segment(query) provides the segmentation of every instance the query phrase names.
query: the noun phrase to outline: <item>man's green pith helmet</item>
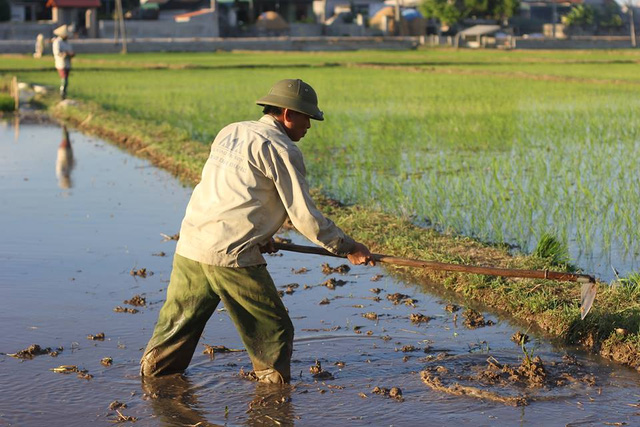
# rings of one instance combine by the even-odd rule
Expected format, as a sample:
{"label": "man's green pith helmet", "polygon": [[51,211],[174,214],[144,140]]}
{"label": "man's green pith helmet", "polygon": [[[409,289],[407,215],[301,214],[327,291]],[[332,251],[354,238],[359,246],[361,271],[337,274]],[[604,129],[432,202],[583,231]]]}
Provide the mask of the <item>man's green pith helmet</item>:
{"label": "man's green pith helmet", "polygon": [[318,102],[316,93],[312,87],[308,84],[299,79],[285,79],[274,84],[267,95],[257,100],[256,104],[263,106],[269,105],[277,107],[290,109],[308,115],[313,119],[321,121],[324,120],[323,113],[318,107]]}

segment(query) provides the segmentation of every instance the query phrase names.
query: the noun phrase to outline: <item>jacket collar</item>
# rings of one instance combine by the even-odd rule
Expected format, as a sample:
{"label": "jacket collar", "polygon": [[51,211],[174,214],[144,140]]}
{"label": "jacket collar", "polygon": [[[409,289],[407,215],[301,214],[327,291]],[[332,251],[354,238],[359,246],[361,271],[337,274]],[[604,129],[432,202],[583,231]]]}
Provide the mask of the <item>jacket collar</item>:
{"label": "jacket collar", "polygon": [[268,114],[262,116],[259,120],[259,122],[271,125],[275,127],[279,130],[288,138],[288,133],[287,135],[286,130],[282,124],[272,116]]}

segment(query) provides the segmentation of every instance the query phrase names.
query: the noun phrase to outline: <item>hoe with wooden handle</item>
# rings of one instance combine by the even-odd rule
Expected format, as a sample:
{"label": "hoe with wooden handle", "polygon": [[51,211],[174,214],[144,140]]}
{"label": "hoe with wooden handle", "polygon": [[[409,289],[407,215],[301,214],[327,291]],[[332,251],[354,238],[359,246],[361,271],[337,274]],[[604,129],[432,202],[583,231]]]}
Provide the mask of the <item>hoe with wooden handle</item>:
{"label": "hoe with wooden handle", "polygon": [[[450,271],[506,277],[535,278],[550,280],[576,282],[581,283],[581,319],[585,318],[592,306],[597,292],[597,284],[595,278],[591,275],[543,270],[530,270],[501,268],[486,266],[475,266],[437,262],[396,257],[380,254],[372,254],[373,259],[378,262],[401,266],[424,268],[443,271]],[[288,243],[274,242],[275,249],[343,258],[347,258],[332,253],[322,248]]]}

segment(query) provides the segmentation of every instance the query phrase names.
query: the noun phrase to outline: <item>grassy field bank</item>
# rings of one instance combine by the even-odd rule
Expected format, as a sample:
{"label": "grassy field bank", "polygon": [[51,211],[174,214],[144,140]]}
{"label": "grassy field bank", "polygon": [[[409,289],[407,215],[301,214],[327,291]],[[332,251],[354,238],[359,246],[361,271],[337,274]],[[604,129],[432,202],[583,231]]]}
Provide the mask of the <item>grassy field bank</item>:
{"label": "grassy field bank", "polygon": [[[260,116],[252,101],[279,78],[300,77],[314,84],[328,121],[315,125],[301,145],[306,157],[310,180],[323,194],[359,207],[326,208],[345,229],[371,245],[376,251],[424,259],[519,268],[564,268],[543,257],[514,255],[513,246],[530,253],[542,235],[551,232],[570,245],[570,261],[590,271],[589,259],[610,256],[604,249],[615,247],[614,257],[626,260],[618,269],[631,277],[615,288],[602,285],[593,311],[584,322],[579,321],[577,286],[525,280],[506,280],[411,270],[400,272],[412,279],[430,283],[512,315],[570,343],[580,343],[600,353],[637,368],[640,364],[640,286],[631,274],[638,249],[639,184],[635,166],[640,142],[638,66],[640,55],[635,52],[459,52],[440,50],[411,52],[370,52],[315,54],[248,53],[106,56],[88,55],[78,61],[69,88],[71,97],[83,101],[79,106],[53,109],[55,115],[123,144],[194,182],[208,153],[208,143],[224,124]],[[54,86],[58,79],[45,62],[23,57],[7,57],[0,70],[17,73],[22,80]],[[437,232],[415,224],[431,225]]]}

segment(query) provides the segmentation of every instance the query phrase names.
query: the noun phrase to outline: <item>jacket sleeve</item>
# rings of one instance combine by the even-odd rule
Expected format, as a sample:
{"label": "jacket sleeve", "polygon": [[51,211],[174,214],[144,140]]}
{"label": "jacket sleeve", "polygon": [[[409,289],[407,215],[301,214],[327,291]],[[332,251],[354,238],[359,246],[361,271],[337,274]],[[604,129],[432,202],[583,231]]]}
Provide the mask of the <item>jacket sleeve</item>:
{"label": "jacket sleeve", "polygon": [[306,173],[301,151],[296,147],[285,150],[276,150],[271,144],[265,143],[263,146],[268,175],[273,181],[282,202],[292,223],[304,236],[333,253],[344,257],[353,250],[355,243],[353,239],[345,234],[340,228],[318,210],[310,195],[308,184],[305,177]]}

